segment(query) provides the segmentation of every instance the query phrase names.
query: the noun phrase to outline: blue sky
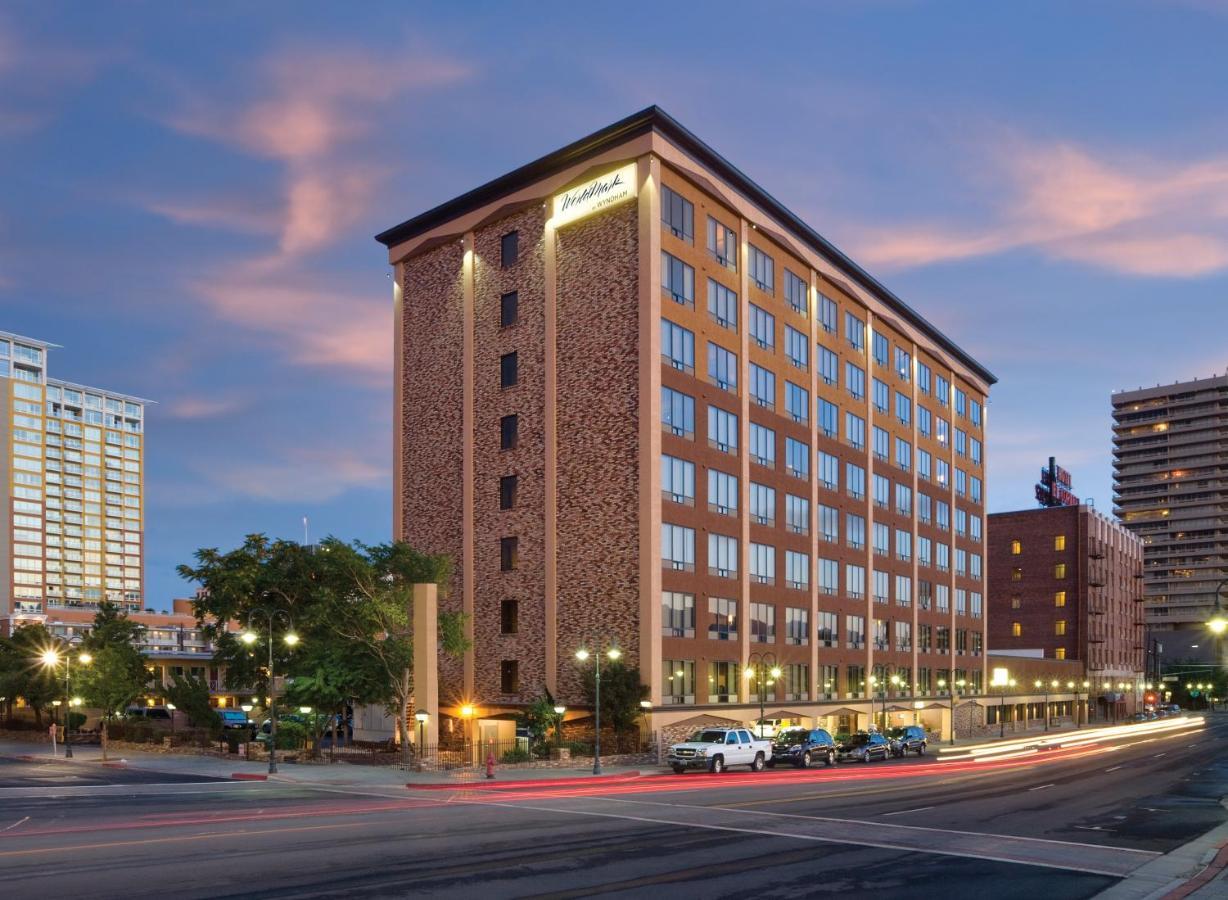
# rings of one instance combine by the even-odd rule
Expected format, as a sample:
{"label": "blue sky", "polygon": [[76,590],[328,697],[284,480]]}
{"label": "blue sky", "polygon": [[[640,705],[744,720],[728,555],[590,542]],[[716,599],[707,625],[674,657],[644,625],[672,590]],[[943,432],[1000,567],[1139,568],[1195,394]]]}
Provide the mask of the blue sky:
{"label": "blue sky", "polygon": [[308,515],[313,533],[383,540],[391,527],[390,279],[373,233],[651,103],[661,105],[882,279],[1001,377],[989,405],[989,508],[1028,507],[1037,469],[1051,452],[1074,474],[1076,492],[1111,508],[1110,391],[1222,372],[1228,365],[1228,2],[1213,0],[1003,4],[874,0],[861,3],[704,3],[701,17],[658,3],[440,4],[9,4],[0,14],[0,328],[63,344],[50,363],[56,376],[157,399],[148,417],[147,605],[160,609],[187,590],[173,572],[199,546],[230,546],[254,530],[295,539]]}

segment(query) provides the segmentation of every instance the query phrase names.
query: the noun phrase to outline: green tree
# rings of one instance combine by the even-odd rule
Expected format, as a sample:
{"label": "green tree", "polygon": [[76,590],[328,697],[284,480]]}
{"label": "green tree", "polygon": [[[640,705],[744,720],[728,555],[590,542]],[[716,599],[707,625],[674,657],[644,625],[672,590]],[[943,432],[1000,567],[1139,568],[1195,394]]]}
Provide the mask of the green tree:
{"label": "green tree", "polygon": [[144,637],[145,627],[133,621],[112,602],[103,600],[96,612],[90,631],[82,641],[81,649],[90,653],[92,660],[88,665],[76,665],[73,670],[77,688],[82,693],[87,705],[101,709],[107,720],[122,711],[148,689],[150,677],[138,645]]}
{"label": "green tree", "polygon": [[[612,661],[602,664],[600,717],[618,736],[636,727],[643,712],[641,701],[648,699],[650,692],[648,686],[642,684],[638,668],[625,666],[621,661]],[[595,673],[593,667],[585,667],[583,677],[583,690],[588,704],[595,703]]]}
{"label": "green tree", "polygon": [[122,611],[119,606],[108,600],[104,600],[100,604],[88,633],[82,640],[81,645],[82,649],[94,652],[110,646],[123,645],[134,647],[140,644],[144,637],[146,627],[128,618],[127,612]]}
{"label": "green tree", "polygon": [[208,682],[204,679],[190,675],[174,673],[171,682],[161,688],[164,698],[187,716],[190,725],[208,729],[214,737],[221,733],[222,719],[212,705]]}
{"label": "green tree", "polygon": [[517,724],[528,732],[531,746],[539,746],[545,743],[550,730],[561,728],[561,716],[555,712],[556,701],[548,689],[543,689],[542,694],[536,697],[516,718]]}
{"label": "green tree", "polygon": [[307,720],[313,734],[317,754],[323,735],[332,722],[334,747],[336,743],[336,716],[342,714],[349,701],[381,696],[385,692],[384,677],[374,658],[364,646],[333,638],[307,647],[299,663],[298,672],[287,685],[286,694],[288,703],[295,707],[310,707],[312,711]]}
{"label": "green tree", "polygon": [[53,700],[63,697],[65,690],[57,668],[50,668],[42,664],[41,657],[49,649],[62,652],[67,648],[40,624],[29,624],[16,629],[11,636],[0,639],[0,694],[8,698],[21,697],[32,708],[36,724],[41,727],[43,723],[43,713]]}

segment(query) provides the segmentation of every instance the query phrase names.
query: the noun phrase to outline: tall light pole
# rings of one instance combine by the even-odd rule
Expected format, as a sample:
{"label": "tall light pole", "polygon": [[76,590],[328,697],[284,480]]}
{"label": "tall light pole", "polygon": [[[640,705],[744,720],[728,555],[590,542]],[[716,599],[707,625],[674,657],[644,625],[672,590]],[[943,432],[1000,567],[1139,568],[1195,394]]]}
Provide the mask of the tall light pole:
{"label": "tall light pole", "polygon": [[[764,739],[763,728],[767,687],[774,685],[776,680],[781,677],[782,671],[778,665],[774,654],[767,652],[754,652],[748,658],[748,668],[746,674],[747,678],[754,677],[760,706],[759,727],[759,738]],[[771,680],[764,680],[765,669],[767,674],[771,676]]]}
{"label": "tall light pole", "polygon": [[553,708],[556,715],[555,725],[556,739],[556,748],[561,751],[562,743],[562,726],[567,706],[559,704]]}
{"label": "tall light pole", "polygon": [[[51,669],[53,673],[57,665],[62,660],[64,664],[64,726],[63,739],[65,750],[65,758],[73,758],[72,746],[70,739],[70,730],[72,701],[70,683],[71,659],[71,647],[62,653],[54,648],[49,648],[41,654],[39,658],[43,665]],[[79,663],[88,665],[92,660],[92,656],[87,652],[82,651],[78,656]]]}
{"label": "tall light pole", "polygon": [[241,636],[241,640],[250,647],[260,638],[251,625],[254,617],[267,618],[269,699],[271,728],[269,746],[268,773],[273,774],[277,773],[276,748],[278,720],[277,716],[274,665],[274,629],[277,618],[284,620],[286,626],[283,640],[287,646],[292,648],[298,644],[300,639],[294,630],[293,620],[288,613],[283,610],[272,608],[256,608],[249,613],[247,627]]}
{"label": "tall light pole", "polygon": [[[594,663],[595,689],[594,693],[595,707],[595,731],[593,775],[602,775],[600,743],[601,736],[600,723],[600,704],[601,650],[599,641],[594,643],[594,650],[591,654],[588,649],[583,647],[576,651],[575,658],[582,663],[586,661],[592,656]],[[605,654],[610,660],[615,661],[621,657],[622,653],[618,646],[608,645]]]}
{"label": "tall light pole", "polygon": [[425,737],[425,728],[430,716],[427,712],[419,710],[415,714],[415,718],[419,731],[419,736],[415,755],[416,759],[416,771],[423,771],[423,761]]}

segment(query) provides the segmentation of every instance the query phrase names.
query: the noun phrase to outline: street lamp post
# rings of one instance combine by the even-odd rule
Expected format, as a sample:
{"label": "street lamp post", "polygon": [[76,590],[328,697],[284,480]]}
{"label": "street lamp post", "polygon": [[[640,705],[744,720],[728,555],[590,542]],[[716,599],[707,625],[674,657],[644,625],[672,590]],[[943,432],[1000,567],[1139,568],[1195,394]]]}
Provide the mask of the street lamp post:
{"label": "street lamp post", "polygon": [[[582,663],[588,660],[591,656],[594,660],[595,691],[594,689],[595,728],[593,775],[602,775],[600,741],[601,737],[600,718],[601,641],[594,642],[594,650],[591,654],[588,649],[582,647],[575,652],[576,659]],[[622,654],[621,649],[609,643],[605,652],[609,660],[618,660]]]}
{"label": "street lamp post", "polygon": [[423,770],[423,761],[425,737],[425,728],[430,716],[427,712],[419,710],[415,714],[415,720],[417,724],[419,733],[415,756],[416,760],[416,770],[420,772]]}
{"label": "street lamp post", "polygon": [[[781,677],[782,671],[778,665],[774,654],[767,652],[754,652],[748,658],[747,678],[754,677],[760,706],[759,727],[759,739],[764,739],[763,729],[767,688],[775,684],[776,679]],[[765,669],[767,674],[771,676],[771,680],[764,680]]]}
{"label": "street lamp post", "polygon": [[[40,659],[42,663],[53,671],[62,658],[65,667],[64,680],[64,720],[63,741],[65,749],[65,759],[73,758],[72,746],[70,739],[70,730],[72,701],[70,683],[71,659],[71,647],[62,654],[54,648],[49,648],[42,653]],[[82,664],[88,665],[92,660],[92,656],[87,652],[81,652],[78,656],[78,661]]]}
{"label": "street lamp post", "polygon": [[268,767],[269,774],[277,774],[276,749],[278,717],[277,716],[274,665],[274,629],[277,618],[284,619],[286,629],[282,639],[291,648],[299,644],[299,638],[294,629],[293,621],[289,614],[283,610],[272,608],[256,608],[249,613],[247,628],[241,636],[241,640],[250,647],[259,639],[252,627],[252,620],[256,617],[267,618],[268,632],[268,694],[270,713],[270,733]]}
{"label": "street lamp post", "polygon": [[556,748],[561,751],[562,743],[562,726],[567,707],[563,705],[555,705],[554,711],[557,717],[555,721],[556,744]]}

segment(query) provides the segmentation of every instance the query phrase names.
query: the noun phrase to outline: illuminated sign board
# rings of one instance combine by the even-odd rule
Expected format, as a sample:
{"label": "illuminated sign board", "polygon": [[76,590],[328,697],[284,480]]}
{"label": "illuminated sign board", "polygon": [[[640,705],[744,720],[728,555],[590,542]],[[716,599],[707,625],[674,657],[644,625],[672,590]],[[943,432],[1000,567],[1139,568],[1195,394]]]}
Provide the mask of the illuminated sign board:
{"label": "illuminated sign board", "polygon": [[1080,500],[1072,491],[1072,480],[1068,471],[1057,465],[1054,457],[1049,457],[1048,467],[1042,467],[1040,481],[1035,487],[1036,500],[1043,507],[1074,506],[1080,505]]}
{"label": "illuminated sign board", "polygon": [[620,168],[554,196],[552,221],[556,228],[612,207],[637,196],[637,165],[633,162]]}

